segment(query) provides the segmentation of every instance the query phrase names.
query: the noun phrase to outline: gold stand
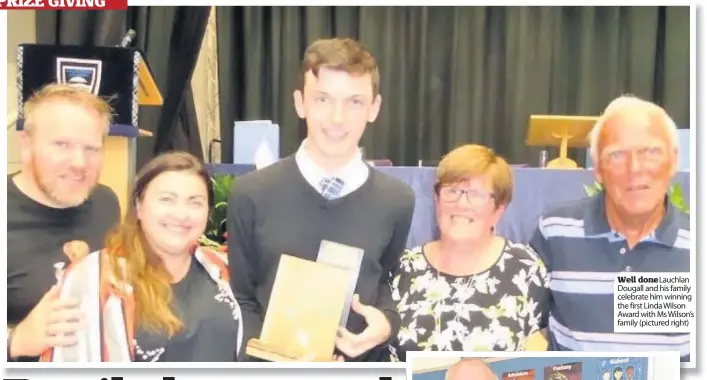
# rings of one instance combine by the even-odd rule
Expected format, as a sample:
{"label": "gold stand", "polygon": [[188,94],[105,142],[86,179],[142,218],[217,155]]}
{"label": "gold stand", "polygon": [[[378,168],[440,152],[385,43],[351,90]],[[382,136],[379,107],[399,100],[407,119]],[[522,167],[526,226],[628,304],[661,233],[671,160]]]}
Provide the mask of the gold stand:
{"label": "gold stand", "polygon": [[575,116],[531,115],[526,140],[526,145],[531,146],[555,146],[559,143],[559,157],[552,160],[547,163],[547,168],[554,169],[575,169],[579,168],[576,162],[568,157],[568,147],[586,147],[587,143],[586,139],[599,117]]}
{"label": "gold stand", "polygon": [[576,162],[567,157],[567,153],[568,149],[569,141],[573,136],[569,134],[566,126],[562,126],[561,133],[552,133],[553,138],[560,139],[560,148],[559,157],[552,160],[547,163],[547,168],[556,169],[575,169],[579,167]]}

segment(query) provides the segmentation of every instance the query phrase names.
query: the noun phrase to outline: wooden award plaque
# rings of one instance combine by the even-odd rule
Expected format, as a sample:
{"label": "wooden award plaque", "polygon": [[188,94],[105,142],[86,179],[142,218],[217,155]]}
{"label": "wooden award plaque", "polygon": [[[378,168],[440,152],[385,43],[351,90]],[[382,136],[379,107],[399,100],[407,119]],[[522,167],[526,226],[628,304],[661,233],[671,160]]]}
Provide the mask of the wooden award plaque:
{"label": "wooden award plaque", "polygon": [[246,353],[250,356],[274,362],[292,362],[296,361],[325,362],[333,361],[337,331],[349,288],[349,271],[345,268],[324,263],[311,261],[283,254],[280,260],[268,307],[259,339],[251,339],[247,344]]}

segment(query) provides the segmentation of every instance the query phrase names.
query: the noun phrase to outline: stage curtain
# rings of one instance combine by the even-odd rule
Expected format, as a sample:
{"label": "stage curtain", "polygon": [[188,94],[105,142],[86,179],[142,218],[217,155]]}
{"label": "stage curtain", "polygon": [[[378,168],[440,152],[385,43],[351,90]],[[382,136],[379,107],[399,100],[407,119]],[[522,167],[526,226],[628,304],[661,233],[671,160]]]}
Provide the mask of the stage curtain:
{"label": "stage curtain", "polygon": [[[391,158],[396,165],[416,165],[419,160],[434,162],[452,148],[465,143],[480,143],[491,147],[514,163],[537,164],[540,148],[525,146],[525,139],[529,116],[535,114],[598,115],[613,98],[627,92],[663,104],[681,128],[689,128],[689,68],[690,20],[688,7],[230,7],[217,9],[222,156],[223,162],[232,162],[232,129],[234,120],[272,119],[281,125],[281,154],[286,155],[294,152],[305,135],[305,129],[294,111],[292,97],[302,55],[307,45],[317,39],[335,36],[356,38],[370,48],[377,59],[381,72],[382,110],[377,121],[368,127],[363,142],[368,158]],[[580,164],[584,164],[584,152],[575,150],[572,155]]]}

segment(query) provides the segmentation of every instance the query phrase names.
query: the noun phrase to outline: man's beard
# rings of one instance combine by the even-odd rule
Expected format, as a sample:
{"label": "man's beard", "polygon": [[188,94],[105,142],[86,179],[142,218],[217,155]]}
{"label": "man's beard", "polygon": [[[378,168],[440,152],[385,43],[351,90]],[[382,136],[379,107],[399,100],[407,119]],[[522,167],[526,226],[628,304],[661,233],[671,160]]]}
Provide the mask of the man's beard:
{"label": "man's beard", "polygon": [[36,161],[32,159],[32,172],[35,182],[42,193],[50,200],[54,203],[62,207],[76,207],[84,203],[92,192],[96,184],[94,184],[84,192],[69,194],[58,189],[56,183],[52,185],[52,181],[46,178],[43,174]]}

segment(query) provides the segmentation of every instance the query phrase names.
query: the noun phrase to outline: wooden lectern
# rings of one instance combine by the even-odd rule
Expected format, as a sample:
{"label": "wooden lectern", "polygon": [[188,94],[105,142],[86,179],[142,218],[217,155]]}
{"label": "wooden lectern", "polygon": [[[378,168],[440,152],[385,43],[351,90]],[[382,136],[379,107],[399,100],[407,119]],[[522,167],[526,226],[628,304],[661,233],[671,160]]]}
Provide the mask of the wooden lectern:
{"label": "wooden lectern", "polygon": [[342,310],[345,304],[350,283],[349,269],[342,267],[303,259],[288,255],[282,255],[278,267],[276,277],[259,339],[252,339],[247,343],[246,354],[250,356],[273,362],[333,362],[336,337]]}
{"label": "wooden lectern", "polygon": [[578,164],[567,156],[568,147],[586,147],[587,143],[586,139],[599,117],[576,116],[536,115],[531,115],[526,140],[526,145],[533,146],[555,146],[559,145],[559,157],[548,162],[547,168],[556,169],[578,169]]}
{"label": "wooden lectern", "polygon": [[68,84],[85,90],[103,98],[110,99],[110,103],[114,109],[114,119],[105,142],[104,159],[100,182],[112,188],[119,200],[122,212],[126,212],[129,197],[136,170],[137,150],[137,138],[152,136],[151,132],[138,128],[138,120],[139,106],[162,106],[163,99],[142,53],[136,49],[120,47],[96,47],[23,44],[18,47],[17,56],[18,118],[17,129],[21,131],[23,123],[23,105],[32,94],[47,84],[54,83]]}

